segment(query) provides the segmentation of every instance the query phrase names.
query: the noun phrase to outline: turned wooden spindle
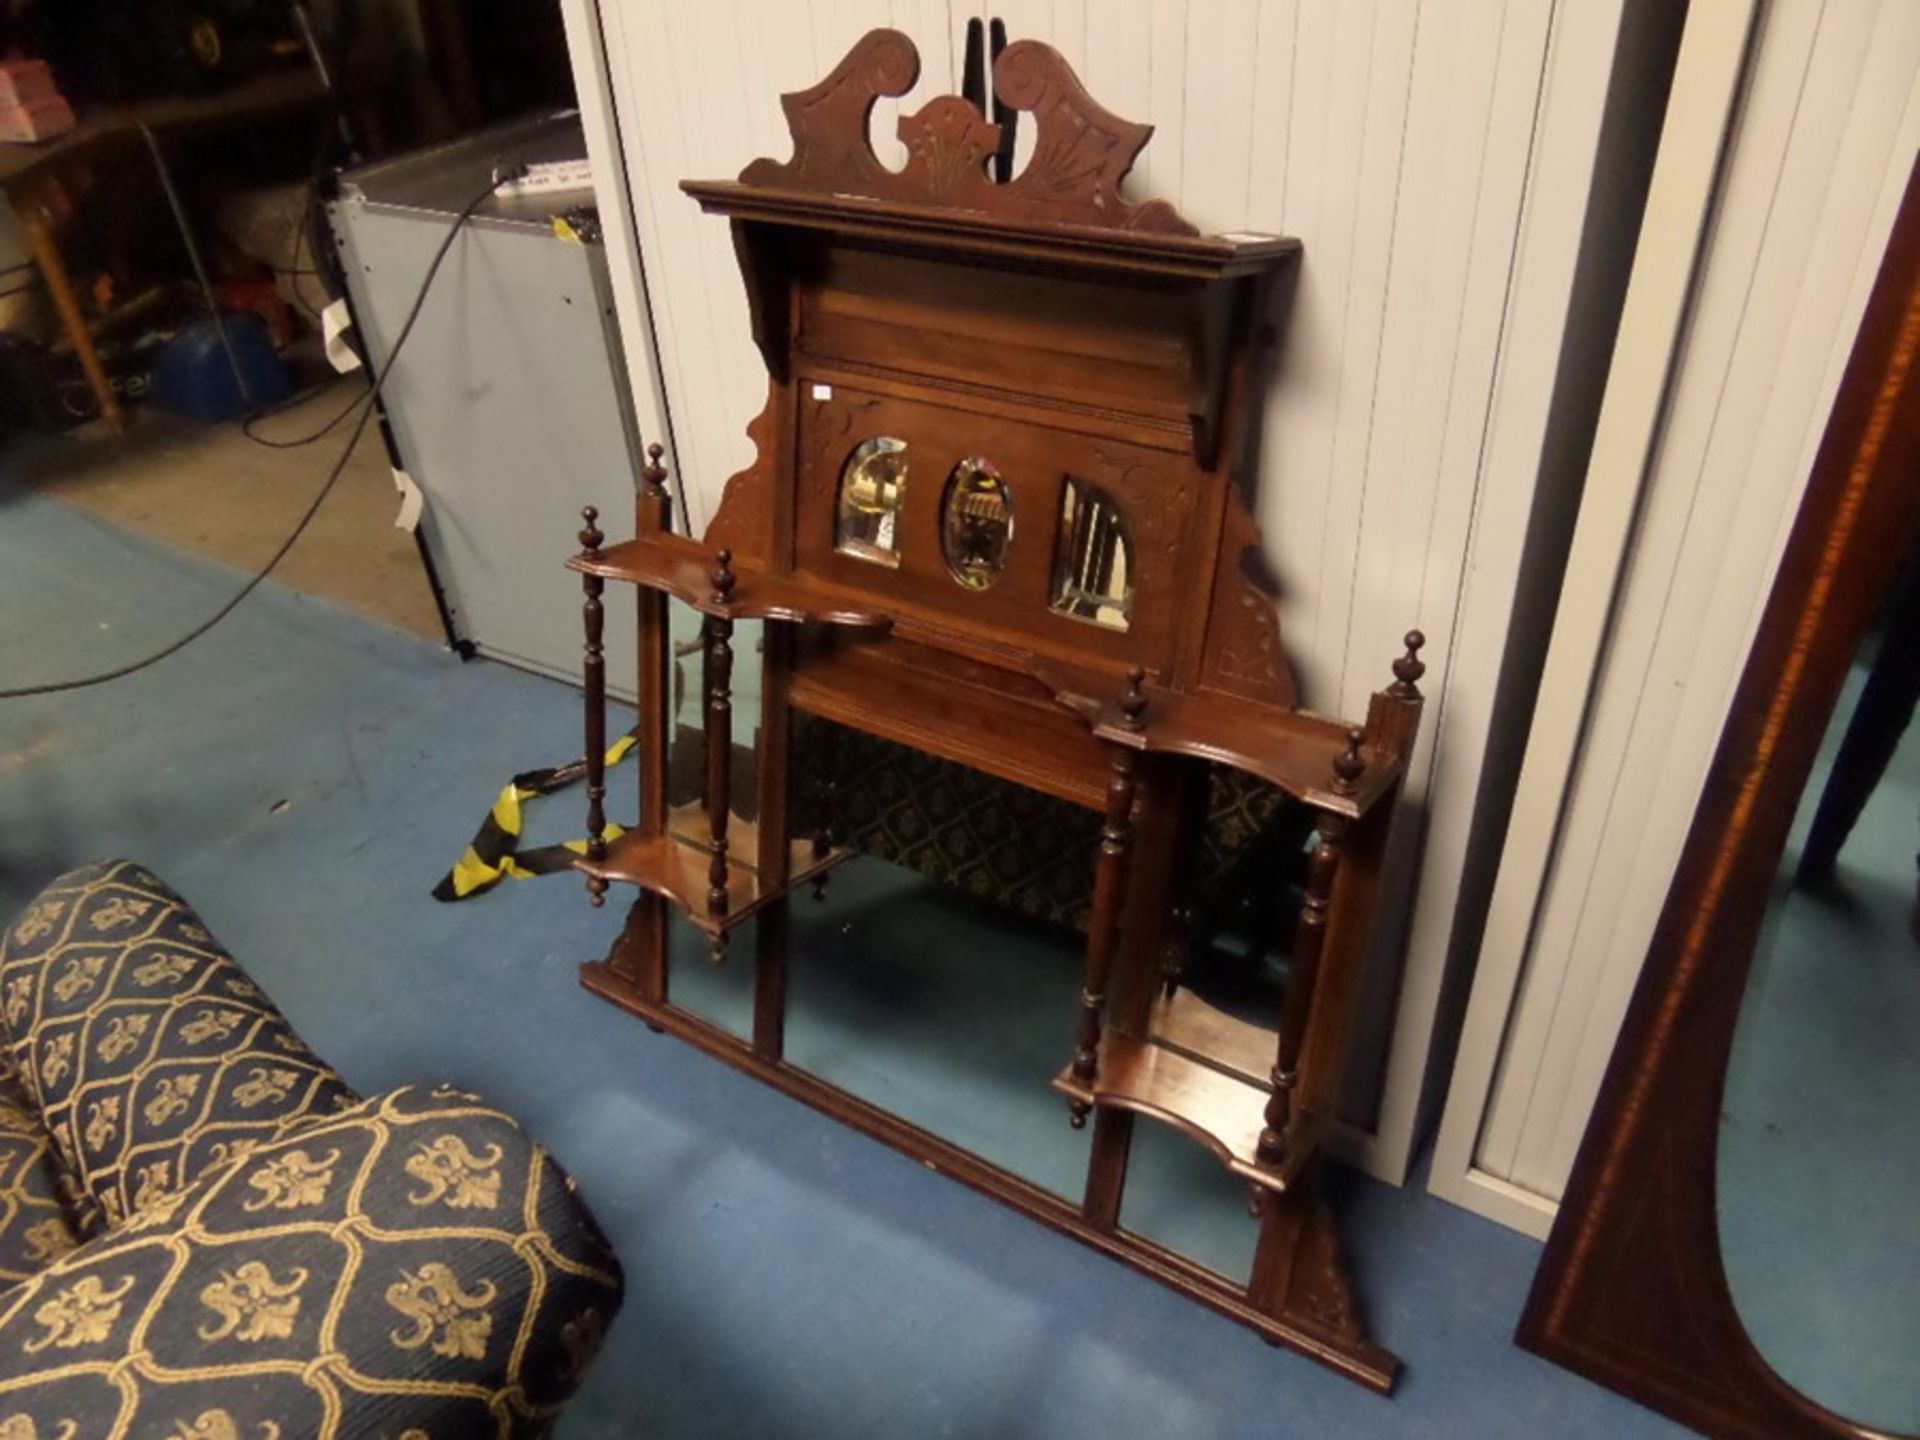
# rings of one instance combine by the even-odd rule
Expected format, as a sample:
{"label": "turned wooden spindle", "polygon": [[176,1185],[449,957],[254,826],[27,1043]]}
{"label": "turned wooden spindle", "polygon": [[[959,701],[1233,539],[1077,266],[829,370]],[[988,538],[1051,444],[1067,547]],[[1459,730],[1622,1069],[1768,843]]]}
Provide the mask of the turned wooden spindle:
{"label": "turned wooden spindle", "polygon": [[[604,579],[597,574],[583,574],[585,725],[584,730],[587,804],[587,858],[598,863],[606,859],[605,774],[605,666],[603,646],[604,610]],[[589,504],[581,512],[584,525],[578,535],[586,558],[599,559],[604,536],[597,526],[598,510]],[[590,904],[600,907],[609,884],[603,876],[588,875],[586,882]]]}
{"label": "turned wooden spindle", "polygon": [[[1106,989],[1119,942],[1120,916],[1125,897],[1127,861],[1132,841],[1132,814],[1135,791],[1136,752],[1126,745],[1110,747],[1110,775],[1092,899],[1080,1013],[1071,1074],[1084,1085],[1097,1075],[1102,1013]],[[1069,1123],[1075,1128],[1083,1127],[1090,1107],[1085,1101],[1070,1101]]]}
{"label": "turned wooden spindle", "polygon": [[1183,983],[1191,957],[1194,917],[1192,905],[1177,902],[1170,909],[1166,935],[1161,949],[1161,991],[1163,999],[1171,1001]]}
{"label": "turned wooden spindle", "polygon": [[662,462],[664,450],[662,445],[656,442],[647,447],[647,462],[641,470],[641,528],[648,531],[664,532],[672,530],[672,514],[671,497],[666,485],[668,473]]}
{"label": "turned wooden spindle", "polygon": [[1359,727],[1351,727],[1347,733],[1348,747],[1333,763],[1335,776],[1332,789],[1338,794],[1349,797],[1357,794],[1359,780],[1366,768],[1366,762],[1360,751],[1365,739],[1365,731]]}
{"label": "turned wooden spindle", "polygon": [[1148,705],[1148,699],[1143,690],[1145,672],[1142,667],[1134,666],[1128,671],[1128,688],[1119,703],[1123,723],[1127,728],[1137,730],[1144,727],[1144,715]]}
{"label": "turned wooden spindle", "polygon": [[[728,910],[728,828],[731,800],[731,729],[732,619],[714,614],[706,619],[704,664],[707,707],[705,720],[706,794],[710,831],[709,909],[717,915]],[[726,605],[737,581],[731,569],[731,551],[719,550],[710,580],[714,604]]]}
{"label": "turned wooden spindle", "polygon": [[[1318,838],[1309,866],[1305,896],[1291,952],[1274,1068],[1270,1076],[1272,1092],[1263,1114],[1263,1127],[1257,1143],[1256,1158],[1263,1164],[1277,1164],[1284,1158],[1286,1133],[1293,1117],[1293,1093],[1299,1082],[1299,1063],[1311,1015],[1328,918],[1347,822],[1344,816],[1323,813],[1318,824]],[[1360,750],[1365,733],[1356,727],[1348,732],[1348,747],[1334,762],[1333,790],[1340,795],[1355,795],[1366,764]]]}
{"label": "turned wooden spindle", "polygon": [[1393,662],[1394,683],[1387,692],[1397,699],[1418,700],[1422,698],[1417,683],[1425,674],[1426,666],[1418,657],[1426,642],[1424,634],[1419,629],[1409,630],[1404,639],[1406,653]]}

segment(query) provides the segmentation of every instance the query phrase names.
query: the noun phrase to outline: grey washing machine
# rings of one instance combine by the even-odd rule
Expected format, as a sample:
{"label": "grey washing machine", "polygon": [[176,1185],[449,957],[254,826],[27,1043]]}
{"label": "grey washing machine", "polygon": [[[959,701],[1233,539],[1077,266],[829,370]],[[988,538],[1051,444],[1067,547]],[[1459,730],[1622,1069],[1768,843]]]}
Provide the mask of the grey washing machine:
{"label": "grey washing machine", "polygon": [[[593,203],[591,190],[496,195],[481,205],[455,240],[386,385],[384,401],[401,467],[421,494],[420,535],[442,593],[450,639],[459,649],[577,682],[581,658],[580,583],[562,562],[577,549],[581,506],[594,504],[609,538],[630,537],[640,442],[607,277],[606,256],[588,216],[557,234],[554,216]],[[568,114],[515,123],[346,173],[328,211],[361,344],[376,368],[384,364],[446,229],[502,163],[577,159],[587,152],[576,115]],[[606,642],[610,655],[632,655],[635,643],[635,608],[609,596]],[[631,666],[615,664],[608,675],[630,680]]]}

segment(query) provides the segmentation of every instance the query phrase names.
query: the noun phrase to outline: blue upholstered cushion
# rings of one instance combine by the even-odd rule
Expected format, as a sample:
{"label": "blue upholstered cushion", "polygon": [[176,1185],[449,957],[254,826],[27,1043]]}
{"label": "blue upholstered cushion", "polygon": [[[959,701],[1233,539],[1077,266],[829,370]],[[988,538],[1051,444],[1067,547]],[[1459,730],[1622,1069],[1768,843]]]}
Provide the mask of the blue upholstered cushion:
{"label": "blue upholstered cushion", "polygon": [[333,1070],[313,1054],[180,897],[150,872],[131,861],[110,861],[74,870],[49,885],[15,921],[0,944],[0,1019],[24,1091],[79,1186],[82,1230],[115,1223],[149,1200],[188,1183],[208,1165],[357,1099]]}
{"label": "blue upholstered cushion", "polygon": [[169,1195],[0,1296],[0,1435],[310,1437],[540,1435],[573,1391],[621,1301],[620,1269],[559,1168],[505,1115],[458,1091],[400,1089],[213,1166],[185,1191]]}

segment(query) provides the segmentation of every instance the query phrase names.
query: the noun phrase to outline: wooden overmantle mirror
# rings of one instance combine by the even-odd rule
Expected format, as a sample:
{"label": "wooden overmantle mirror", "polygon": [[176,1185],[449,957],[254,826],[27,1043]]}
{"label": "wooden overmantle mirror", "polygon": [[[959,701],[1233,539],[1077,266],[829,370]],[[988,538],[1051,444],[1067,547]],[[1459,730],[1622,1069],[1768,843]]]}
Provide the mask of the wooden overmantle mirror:
{"label": "wooden overmantle mirror", "polygon": [[1920,1433],[1920,957],[1915,855],[1920,848],[1920,726],[1908,725],[1920,682],[1920,187],[1911,178],[1671,889],[1518,1335],[1521,1344],[1715,1437],[1852,1437]]}
{"label": "wooden overmantle mirror", "polygon": [[[1152,129],[1104,109],[1049,46],[1018,40],[998,52],[991,120],[982,94],[938,96],[896,122],[908,162],[889,170],[870,147],[874,107],[914,89],[920,57],[905,33],[875,30],[815,86],[783,96],[792,157],[754,159],[732,180],[685,180],[688,202],[728,221],[769,386],[749,466],[732,477],[701,536],[673,531],[659,452],[643,474],[632,540],[608,546],[591,513],[572,561],[585,593],[587,841],[578,863],[595,903],[620,893],[627,919],[582,982],[608,1002],[1364,1385],[1390,1389],[1399,1362],[1370,1337],[1320,1174],[1387,866],[1388,836],[1422,716],[1420,632],[1386,656],[1364,716],[1343,722],[1300,705],[1255,517],[1259,399],[1301,242],[1277,235],[1203,235],[1164,201],[1126,199],[1120,185]],[[604,598],[610,584],[639,601],[638,647],[611,660],[636,678],[639,802],[618,830],[606,810]],[[698,725],[692,767],[673,764],[674,663],[684,644]],[[908,886],[915,876],[1054,929],[1016,929]],[[1032,157],[1016,176],[989,174],[1015,124],[1033,128]]]}

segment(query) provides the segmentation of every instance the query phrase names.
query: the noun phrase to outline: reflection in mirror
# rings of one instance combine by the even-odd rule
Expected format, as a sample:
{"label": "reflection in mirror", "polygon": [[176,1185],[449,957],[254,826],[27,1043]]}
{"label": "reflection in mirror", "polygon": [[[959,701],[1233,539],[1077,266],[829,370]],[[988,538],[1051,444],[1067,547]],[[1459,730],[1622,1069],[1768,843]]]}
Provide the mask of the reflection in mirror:
{"label": "reflection in mirror", "polygon": [[1724,1264],[1739,1317],[1765,1360],[1796,1389],[1851,1421],[1908,1434],[1920,1428],[1920,1009],[1920,898],[1916,892],[1916,855],[1920,850],[1920,726],[1910,726],[1920,683],[1920,557],[1911,554],[1876,628],[1862,644],[1803,796],[1758,944],[1729,1064],[1718,1155],[1718,1206]]}
{"label": "reflection in mirror", "polygon": [[862,441],[851,453],[842,469],[837,507],[836,550],[864,560],[893,567],[899,564],[897,525],[908,479],[908,443],[893,436],[879,436]]}
{"label": "reflection in mirror", "polygon": [[1013,535],[1014,519],[1010,492],[998,468],[989,460],[977,456],[959,461],[949,477],[943,502],[942,547],[950,572],[958,582],[970,589],[987,589],[999,579]]}
{"label": "reflection in mirror", "polygon": [[1051,605],[1054,610],[1122,632],[1129,628],[1132,599],[1131,543],[1124,517],[1110,499],[1098,489],[1069,477],[1064,485],[1062,514],[1056,549]]}

